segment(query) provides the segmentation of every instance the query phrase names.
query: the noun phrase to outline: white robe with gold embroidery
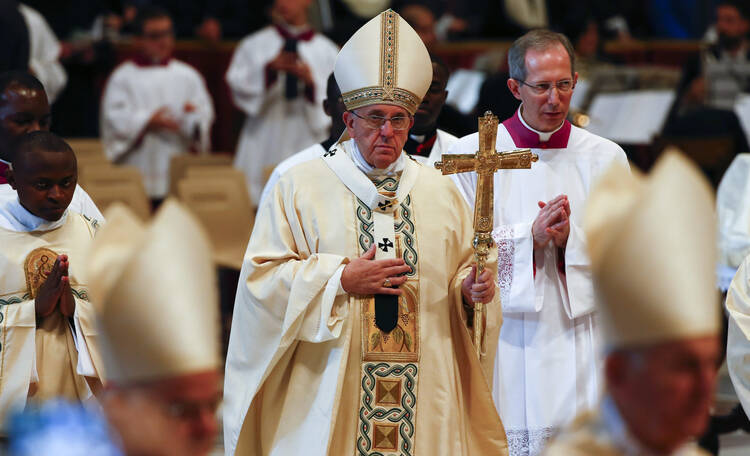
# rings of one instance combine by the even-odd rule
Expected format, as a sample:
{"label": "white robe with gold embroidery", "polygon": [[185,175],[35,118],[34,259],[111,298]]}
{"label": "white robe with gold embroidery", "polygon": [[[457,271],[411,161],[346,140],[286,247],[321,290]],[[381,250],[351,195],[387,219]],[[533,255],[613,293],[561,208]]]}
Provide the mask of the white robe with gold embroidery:
{"label": "white robe with gold embroidery", "polygon": [[[371,226],[377,215],[352,193],[327,163],[331,155],[298,165],[285,173],[261,205],[240,276],[226,368],[224,425],[226,454],[255,455],[329,454],[382,455],[489,455],[508,454],[502,424],[494,408],[486,374],[491,375],[500,316],[498,297],[488,306],[485,365],[479,365],[464,319],[460,288],[472,262],[472,218],[458,191],[434,170],[406,158],[401,184],[408,172],[417,174],[409,196],[398,201],[394,221],[398,255],[414,268],[403,289],[397,328],[386,334],[373,327],[372,296],[350,296],[340,288],[340,275],[346,262],[363,254],[375,239]],[[398,352],[383,353],[397,345]],[[340,145],[334,153],[344,154]]]}
{"label": "white robe with gold embroidery", "polygon": [[[92,395],[84,377],[76,372],[83,369],[79,364],[77,344],[86,353],[87,361],[92,362],[97,377],[103,378],[101,357],[98,349],[93,307],[88,298],[85,279],[81,275],[83,253],[94,236],[94,226],[81,215],[68,211],[65,221],[46,231],[23,231],[0,228],[0,423],[4,422],[7,413],[25,405],[28,396],[33,400],[43,400],[59,396],[72,400],[84,400]],[[76,305],[73,328],[67,319],[57,310],[38,322],[35,315],[35,303],[29,292],[24,263],[30,253],[39,248],[47,248],[58,254],[69,255],[69,275]],[[3,206],[3,217],[10,217]],[[54,264],[55,258],[48,258]]]}

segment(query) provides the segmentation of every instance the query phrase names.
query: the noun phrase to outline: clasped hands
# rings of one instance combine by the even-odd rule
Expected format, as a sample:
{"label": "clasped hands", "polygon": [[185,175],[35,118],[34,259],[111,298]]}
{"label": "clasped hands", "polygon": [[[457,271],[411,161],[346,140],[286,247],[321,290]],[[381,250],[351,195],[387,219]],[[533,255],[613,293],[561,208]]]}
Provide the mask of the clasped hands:
{"label": "clasped hands", "polygon": [[43,318],[52,314],[57,307],[65,317],[72,317],[75,310],[75,302],[70,285],[68,273],[69,264],[67,255],[63,255],[58,256],[50,273],[38,290],[35,300],[35,310],[37,316]]}
{"label": "clasped hands", "polygon": [[268,65],[268,68],[274,71],[289,73],[295,76],[304,82],[308,86],[313,86],[314,82],[312,76],[312,72],[309,66],[301,59],[297,53],[282,50]]}
{"label": "clasped hands", "polygon": [[[347,293],[359,295],[387,294],[394,295],[401,295],[402,291],[398,287],[407,281],[405,274],[411,271],[411,267],[407,265],[402,258],[375,260],[375,244],[360,257],[351,261],[345,266],[341,276],[341,286]],[[476,281],[476,266],[473,264],[471,273],[462,281],[462,295],[467,304],[475,302],[489,303],[495,294],[495,283],[491,273],[485,269]]]}
{"label": "clasped hands", "polygon": [[538,203],[540,210],[532,225],[532,233],[535,250],[546,247],[549,242],[553,242],[556,247],[564,249],[566,246],[570,231],[570,225],[569,218],[571,213],[569,201],[567,195],[559,195],[548,202],[539,201]]}

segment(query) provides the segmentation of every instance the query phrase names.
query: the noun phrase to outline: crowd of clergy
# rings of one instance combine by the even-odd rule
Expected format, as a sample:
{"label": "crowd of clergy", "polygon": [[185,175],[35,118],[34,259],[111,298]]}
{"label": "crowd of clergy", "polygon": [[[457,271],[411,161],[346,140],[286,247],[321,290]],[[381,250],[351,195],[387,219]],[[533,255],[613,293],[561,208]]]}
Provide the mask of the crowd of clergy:
{"label": "crowd of clergy", "polygon": [[[102,210],[78,182],[79,160],[70,143],[54,133],[51,105],[69,79],[56,57],[61,47],[42,15],[27,5],[0,2],[0,14],[10,5],[24,22],[26,65],[0,73],[0,455],[178,456],[187,455],[527,456],[548,455],[674,456],[719,454],[719,433],[750,428],[750,275],[750,154],[738,153],[725,173],[711,174],[674,146],[664,150],[647,173],[631,163],[622,146],[585,128],[572,104],[577,86],[593,82],[592,61],[581,55],[586,33],[572,40],[536,16],[545,2],[506,2],[532,29],[518,35],[506,53],[508,74],[488,81],[481,94],[515,99],[514,109],[468,127],[457,108],[447,105],[450,68],[432,52],[435,28],[420,8],[378,8],[338,45],[309,25],[309,0],[274,0],[271,23],[239,41],[225,77],[234,104],[245,113],[233,165],[244,174],[256,217],[239,272],[227,346],[222,350],[219,282],[210,237],[189,206],[170,196],[170,163],[176,155],[210,153],[215,110],[204,78],[194,67],[173,57],[177,22],[166,8],[140,3],[130,19],[137,54],[116,67],[105,83],[100,106],[101,141],[110,162],[139,169],[155,215],[145,221],[122,203]],[[750,91],[750,17],[743,2],[716,1],[716,41],[685,71],[665,129],[716,129],[738,135],[738,151],[749,152],[734,106],[741,93]],[[725,362],[738,400],[734,410],[718,410],[715,401],[718,373]],[[216,36],[217,24],[203,21],[199,33]]]}

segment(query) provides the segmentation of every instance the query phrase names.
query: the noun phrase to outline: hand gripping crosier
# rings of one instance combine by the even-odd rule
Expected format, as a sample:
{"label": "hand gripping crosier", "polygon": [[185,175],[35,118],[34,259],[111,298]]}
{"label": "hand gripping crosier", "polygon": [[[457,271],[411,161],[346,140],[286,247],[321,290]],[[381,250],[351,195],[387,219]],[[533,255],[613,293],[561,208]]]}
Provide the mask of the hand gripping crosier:
{"label": "hand gripping crosier", "polygon": [[[531,169],[531,163],[538,161],[538,156],[531,153],[530,149],[518,149],[510,151],[500,152],[495,151],[498,122],[498,118],[488,110],[478,121],[479,151],[475,154],[446,154],[442,156],[442,160],[435,163],[435,167],[441,170],[443,175],[475,171],[477,175],[476,193],[474,211],[474,238],[473,242],[477,280],[484,269],[486,260],[494,244],[491,233],[493,228],[494,202],[494,173],[501,169]],[[474,302],[474,319],[473,326],[475,347],[478,357],[481,357],[481,343],[483,336],[483,304],[479,302]]]}

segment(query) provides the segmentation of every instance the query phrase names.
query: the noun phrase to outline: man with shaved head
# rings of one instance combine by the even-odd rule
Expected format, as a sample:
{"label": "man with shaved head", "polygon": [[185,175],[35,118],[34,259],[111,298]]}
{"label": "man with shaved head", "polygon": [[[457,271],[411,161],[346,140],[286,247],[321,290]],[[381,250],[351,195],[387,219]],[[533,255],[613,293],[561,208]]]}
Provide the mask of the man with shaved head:
{"label": "man with shaved head", "polygon": [[[77,183],[77,167],[75,155],[67,143],[49,131],[35,131],[17,139],[12,168],[8,173],[9,184],[17,193],[17,199],[0,201],[0,275],[3,279],[0,289],[4,330],[3,355],[5,360],[0,367],[0,421],[13,408],[22,406],[29,400],[42,400],[61,396],[71,400],[85,400],[98,391],[103,373],[96,341],[97,335],[93,320],[93,307],[89,301],[85,277],[81,275],[83,255],[94,236],[96,226],[94,222],[69,209]],[[85,347],[84,353],[79,358],[79,351]]]}

